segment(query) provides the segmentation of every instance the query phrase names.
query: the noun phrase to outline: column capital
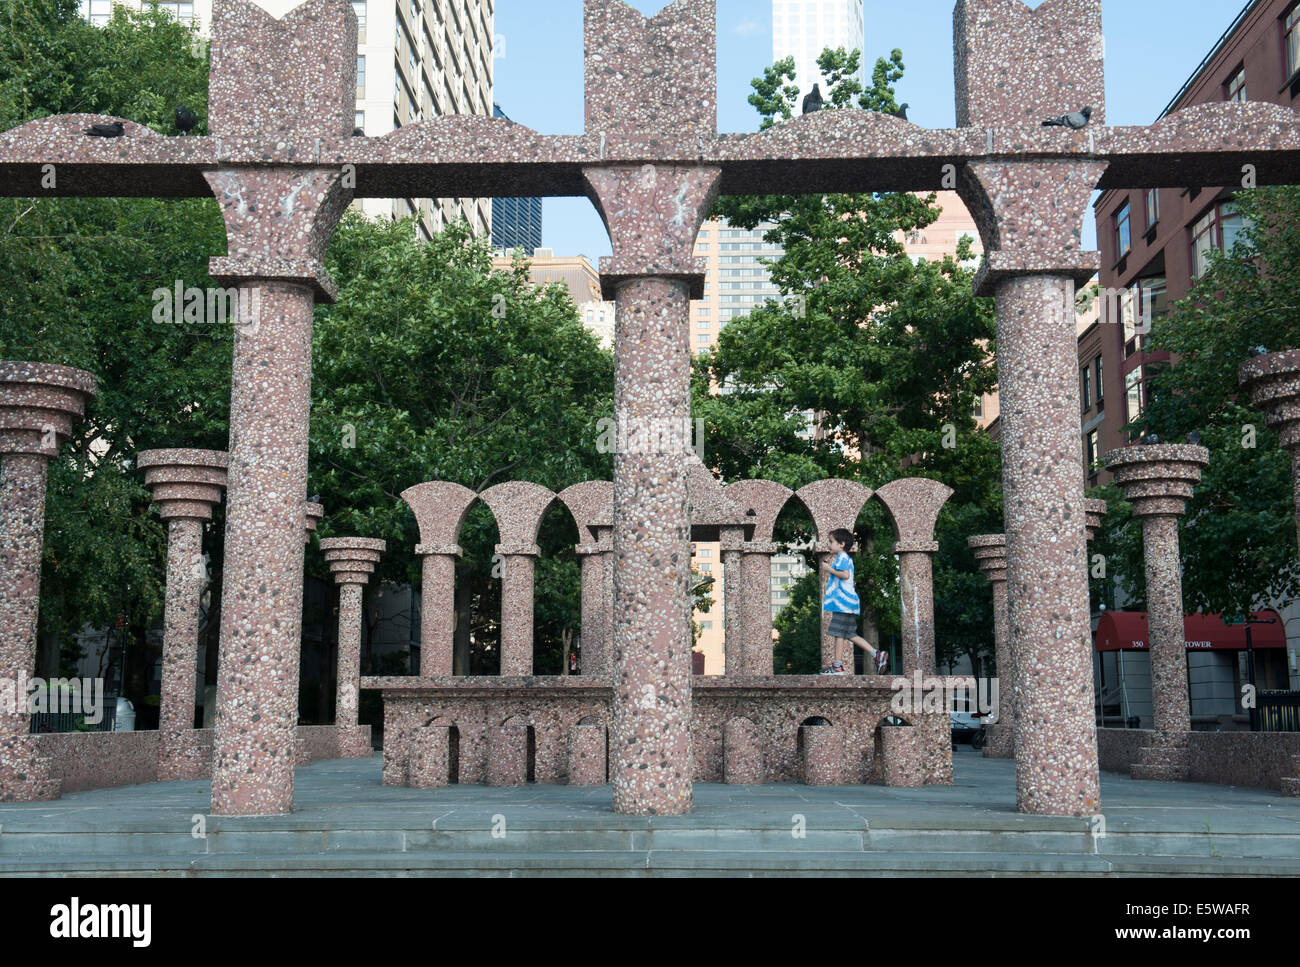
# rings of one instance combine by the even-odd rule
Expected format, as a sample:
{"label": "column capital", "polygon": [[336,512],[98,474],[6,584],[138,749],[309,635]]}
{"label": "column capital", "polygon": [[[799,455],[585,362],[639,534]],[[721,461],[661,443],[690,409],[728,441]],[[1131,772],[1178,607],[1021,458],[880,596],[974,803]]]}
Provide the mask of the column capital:
{"label": "column capital", "polygon": [[773,542],[745,542],[741,547],[742,553],[756,555],[766,555],[773,556],[780,552],[780,545]]}
{"label": "column capital", "polygon": [[495,544],[494,553],[506,557],[514,556],[531,557],[540,557],[540,547],[536,544],[526,543]]}
{"label": "column capital", "polygon": [[1195,486],[1209,462],[1209,450],[1200,446],[1163,444],[1147,445],[1138,444],[1113,451],[1104,458],[1107,469],[1112,472],[1126,499],[1132,506],[1134,515],[1139,517],[1182,516],[1185,512],[1186,501],[1193,496]]}
{"label": "column capital", "polygon": [[86,403],[97,394],[97,380],[89,373],[68,367],[20,361],[0,361],[0,454],[23,454],[51,459],[57,456],[60,444],[70,438],[73,425],[83,417]]}
{"label": "column capital", "polygon": [[462,548],[456,544],[422,544],[416,544],[415,552],[417,556],[443,556],[459,558],[464,554]]}
{"label": "column capital", "polygon": [[376,569],[382,555],[386,550],[386,542],[382,540],[348,537],[321,539],[320,546],[336,584],[366,584]]}
{"label": "column capital", "polygon": [[190,449],[166,449],[139,452],[136,462],[137,467],[145,471],[145,486],[150,489],[154,504],[163,520],[180,519],[211,520],[214,508],[220,504],[227,482],[229,459],[227,452]]}
{"label": "column capital", "polygon": [[722,553],[735,552],[742,552],[746,544],[744,537],[744,527],[729,527],[723,526],[720,533],[720,549]]}
{"label": "column capital", "polygon": [[902,541],[896,542],[893,546],[893,554],[900,554],[917,553],[932,554],[937,553],[939,549],[939,543],[932,541],[926,541],[914,540],[912,541]]}
{"label": "column capital", "polygon": [[612,553],[612,542],[599,542],[597,543],[591,543],[579,544],[575,546],[575,552],[579,557],[590,556],[598,556],[604,554]]}

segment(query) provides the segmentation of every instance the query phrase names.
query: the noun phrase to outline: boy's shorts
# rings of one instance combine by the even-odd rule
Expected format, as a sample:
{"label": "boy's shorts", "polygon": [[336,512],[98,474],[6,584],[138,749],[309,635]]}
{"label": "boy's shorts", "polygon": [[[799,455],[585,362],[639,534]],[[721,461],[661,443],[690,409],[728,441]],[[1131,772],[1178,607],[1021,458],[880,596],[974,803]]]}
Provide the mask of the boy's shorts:
{"label": "boy's shorts", "polygon": [[833,638],[851,639],[858,635],[859,615],[839,612],[830,612],[831,616],[828,633]]}

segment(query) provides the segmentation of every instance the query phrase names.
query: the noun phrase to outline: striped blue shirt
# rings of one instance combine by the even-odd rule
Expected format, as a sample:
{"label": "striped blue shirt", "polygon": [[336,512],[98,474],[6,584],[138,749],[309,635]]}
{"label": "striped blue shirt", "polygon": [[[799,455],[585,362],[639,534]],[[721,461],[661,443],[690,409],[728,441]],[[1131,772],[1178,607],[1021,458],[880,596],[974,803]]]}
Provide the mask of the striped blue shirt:
{"label": "striped blue shirt", "polygon": [[849,577],[844,579],[829,575],[825,590],[823,611],[837,613],[858,614],[860,610],[860,601],[854,586],[854,564],[848,553],[840,552],[832,562],[831,569],[848,572]]}

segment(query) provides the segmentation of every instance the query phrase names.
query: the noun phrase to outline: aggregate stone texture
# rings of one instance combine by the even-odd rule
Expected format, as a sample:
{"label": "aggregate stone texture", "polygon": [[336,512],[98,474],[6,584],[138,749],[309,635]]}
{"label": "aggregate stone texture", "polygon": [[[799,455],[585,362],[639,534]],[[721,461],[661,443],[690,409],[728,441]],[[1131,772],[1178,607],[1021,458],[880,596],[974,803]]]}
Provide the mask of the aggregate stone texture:
{"label": "aggregate stone texture", "polygon": [[409,780],[407,784],[412,788],[435,788],[448,785],[451,781],[451,728],[447,726],[430,725],[410,731],[409,770]]}
{"label": "aggregate stone texture", "polygon": [[1087,542],[1092,544],[1097,532],[1101,527],[1108,512],[1108,503],[1104,500],[1089,499],[1084,501],[1086,525],[1085,529]]}
{"label": "aggregate stone texture", "polygon": [[529,759],[529,727],[516,725],[490,726],[487,731],[487,743],[488,749],[486,782],[487,786],[521,786],[527,784]]}
{"label": "aggregate stone texture", "polygon": [[1101,0],[1044,0],[1034,10],[1021,0],[958,0],[954,13],[954,52],[958,127],[1039,128],[1041,121],[1091,106],[1093,124],[1105,124],[1104,54]]}
{"label": "aggregate stone texture", "polygon": [[454,631],[455,614],[454,593],[456,559],[463,554],[458,544],[461,527],[477,496],[472,490],[450,482],[431,482],[412,487],[400,495],[413,510],[422,541],[415,552],[423,558],[421,598],[421,675],[427,677],[450,676],[453,670]]}
{"label": "aggregate stone texture", "polygon": [[692,528],[718,529],[721,536],[725,536],[728,530],[740,530],[740,535],[732,534],[733,544],[743,540],[745,530],[751,521],[730,498],[727,492],[718,479],[703,463],[692,449],[686,453],[688,468],[688,498]]}
{"label": "aggregate stone texture", "polygon": [[998,364],[1002,411],[1002,453],[1007,553],[1008,611],[1017,689],[1014,714],[1018,801],[1020,811],[1056,815],[1094,815],[1100,808],[1094,715],[1082,455],[1077,438],[1079,395],[1074,317],[1074,280],[1068,275],[1029,275],[1002,281],[997,291]]}
{"label": "aggregate stone texture", "polygon": [[612,602],[612,572],[608,584],[605,576],[611,566],[613,514],[613,483],[608,481],[588,481],[568,487],[557,496],[569,509],[578,529],[580,542],[576,550],[581,562],[581,593],[580,662],[582,674],[600,676],[609,674],[608,654],[611,630],[608,620]]}
{"label": "aggregate stone texture", "polygon": [[[838,528],[854,531],[857,518],[863,507],[872,496],[871,489],[855,481],[839,479],[828,479],[812,482],[795,493],[811,515],[818,540],[817,544],[819,567],[819,593],[825,588],[834,554],[830,551],[828,543],[830,533]],[[821,617],[822,667],[828,667],[834,659],[834,647],[828,633],[830,614],[823,611]],[[852,675],[855,669],[851,662],[845,662],[845,668]]]}
{"label": "aggregate stone texture", "polygon": [[585,6],[585,130],[588,135],[600,135],[604,150],[660,152],[671,147],[699,153],[705,140],[715,138],[717,127],[715,67],[716,51],[716,21],[714,0],[676,0],[649,19],[621,0],[587,0]]}
{"label": "aggregate stone texture", "polygon": [[[569,773],[571,736],[578,726],[606,727],[611,720],[614,694],[610,684],[587,677],[503,678],[492,676],[475,678],[363,678],[361,688],[380,690],[383,698],[385,721],[383,784],[398,786],[409,784],[411,736],[431,723],[454,728],[458,750],[454,759],[461,784],[484,784],[489,766],[489,729],[507,723],[531,726],[534,737],[534,773],[537,784],[574,783]],[[844,731],[842,783],[857,784],[882,781],[877,733],[893,712],[889,706],[900,680],[869,677],[780,676],[766,679],[703,678],[694,683],[691,713],[691,758],[680,764],[698,782],[724,782],[726,773],[725,735],[728,721],[746,720],[756,725],[764,783],[803,782],[801,724],[813,718],[829,721]],[[946,709],[941,712],[919,712],[906,718],[922,738],[922,768],[926,784],[952,783],[951,726]]]}
{"label": "aggregate stone texture", "polygon": [[568,752],[568,785],[603,785],[608,781],[607,756],[607,730],[603,724],[577,724],[570,730]]}
{"label": "aggregate stone texture", "polygon": [[1239,378],[1242,385],[1250,394],[1254,405],[1265,414],[1267,425],[1278,432],[1280,445],[1291,454],[1293,491],[1298,535],[1300,540],[1300,351],[1292,350],[1252,358],[1240,367]]}
{"label": "aggregate stone texture", "polygon": [[[44,524],[47,469],[97,391],[95,378],[85,371],[31,362],[0,361],[0,677],[15,683],[34,675]],[[58,798],[59,785],[30,735],[25,696],[10,710],[0,712],[0,801],[34,801]]]}
{"label": "aggregate stone texture", "polygon": [[542,517],[557,498],[548,488],[526,482],[510,482],[491,487],[480,496],[496,518],[500,542],[495,549],[501,564],[501,608],[500,675],[529,676],[533,669],[534,585],[535,562],[540,553],[536,540]]}
{"label": "aggregate stone texture", "polygon": [[323,505],[305,500],[303,505],[304,521],[304,531],[303,540],[304,546],[310,546],[312,537],[325,513]]}
{"label": "aggregate stone texture", "polygon": [[760,785],[764,778],[764,767],[762,754],[763,740],[757,725],[751,720],[744,718],[736,718],[725,722],[723,737],[724,759],[724,782],[734,785]]}
{"label": "aggregate stone texture", "polygon": [[774,674],[774,650],[771,604],[771,580],[772,560],[779,550],[779,545],[771,542],[747,542],[741,550],[741,623],[744,642],[744,672],[750,676],[770,676]]}
{"label": "aggregate stone texture", "polygon": [[159,714],[158,781],[204,779],[210,775],[210,762],[192,742],[197,674],[197,657],[202,593],[208,577],[202,551],[203,522],[209,521],[225,490],[228,461],[226,452],[194,450],[144,451],[137,456],[137,467],[145,471],[145,482],[161,517],[168,522],[168,555],[164,619],[163,663]]}
{"label": "aggregate stone texture", "polygon": [[743,592],[742,553],[745,542],[743,527],[724,527],[721,532],[720,552],[721,556],[723,585],[724,651],[725,675],[766,674],[757,670],[750,672],[746,665],[746,655],[743,625]]}
{"label": "aggregate stone texture", "polygon": [[1148,608],[1153,715],[1157,733],[1183,734],[1191,730],[1187,677],[1186,648],[1178,522],[1210,457],[1207,448],[1184,445],[1130,446],[1107,455],[1106,464],[1136,516],[1142,521]]}
{"label": "aggregate stone texture", "polygon": [[886,726],[881,729],[883,783],[888,786],[913,787],[924,785],[924,773],[922,767],[922,750],[919,731],[909,726]]}
{"label": "aggregate stone texture", "polygon": [[259,325],[236,327],[234,340],[228,486],[219,673],[213,761],[212,812],[218,815],[277,814],[291,811],[294,770],[294,730],[297,724],[304,543],[311,538],[305,524],[313,310],[313,289],[301,284],[272,282],[262,285]]}
{"label": "aggregate stone texture", "polygon": [[917,669],[928,676],[936,673],[933,597],[932,557],[939,549],[933,538],[938,515],[954,490],[937,481],[919,478],[908,478],[894,481],[877,490],[875,495],[888,509],[897,541],[893,549],[900,559],[901,621],[901,656],[903,674],[910,674]]}
{"label": "aggregate stone texture", "polygon": [[800,742],[803,754],[803,781],[810,786],[831,786],[844,784],[844,736],[841,727],[829,725],[800,725]]}
{"label": "aggregate stone texture", "polygon": [[365,757],[371,754],[369,743],[362,744],[357,735],[360,669],[364,589],[386,548],[386,541],[374,539],[347,537],[320,540],[320,547],[339,590],[338,658],[335,724],[340,727],[349,729],[345,757]]}
{"label": "aggregate stone texture", "polygon": [[977,564],[990,582],[992,588],[995,641],[995,657],[998,680],[998,722],[986,726],[986,741],[983,755],[993,758],[1012,758],[1014,754],[1014,727],[1017,684],[1013,643],[1010,633],[1007,607],[1006,538],[1004,534],[974,536],[968,539],[968,545],[973,549]]}

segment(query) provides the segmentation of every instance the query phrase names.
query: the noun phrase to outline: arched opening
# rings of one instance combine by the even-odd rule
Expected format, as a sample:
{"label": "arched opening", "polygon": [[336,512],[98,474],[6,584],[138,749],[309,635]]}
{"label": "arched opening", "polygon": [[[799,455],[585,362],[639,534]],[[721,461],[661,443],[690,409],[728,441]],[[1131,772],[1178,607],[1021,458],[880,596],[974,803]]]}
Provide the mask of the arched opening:
{"label": "arched opening", "polygon": [[506,727],[524,728],[526,732],[526,782],[531,784],[536,782],[535,774],[536,754],[536,730],[524,715],[516,715],[501,724]]}
{"label": "arched opening", "polygon": [[501,578],[504,563],[495,553],[499,538],[496,520],[485,503],[478,501],[468,511],[461,533],[460,545],[463,553],[456,567],[455,601],[454,664],[456,674],[475,676],[496,675],[500,673],[501,655]]}
{"label": "arched opening", "polygon": [[773,536],[780,549],[770,562],[770,593],[774,643],[773,670],[775,674],[817,674],[822,668],[820,639],[821,591],[813,545],[817,538],[812,518],[805,505],[796,498],[790,498],[777,516]]}
{"label": "arched opening", "polygon": [[581,563],[576,552],[576,545],[591,542],[582,538],[570,512],[558,499],[543,515],[539,526],[537,542],[540,552],[534,574],[534,676],[564,676],[580,672],[581,624]]}
{"label": "arched opening", "polygon": [[439,716],[426,723],[426,727],[446,727],[448,731],[448,784],[457,784],[459,780],[459,730],[453,720],[445,716]]}

